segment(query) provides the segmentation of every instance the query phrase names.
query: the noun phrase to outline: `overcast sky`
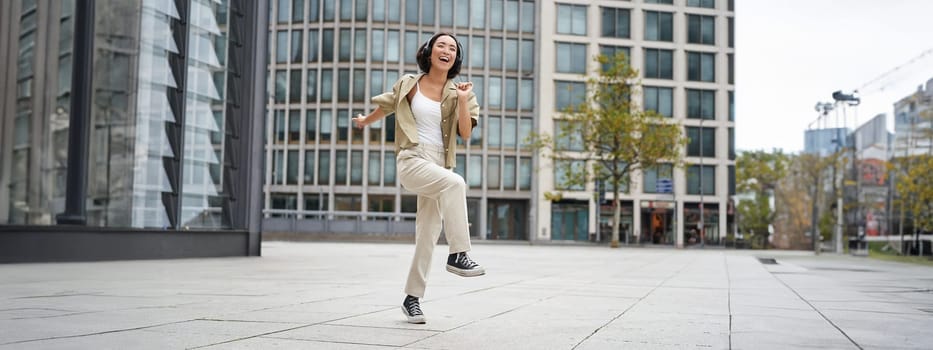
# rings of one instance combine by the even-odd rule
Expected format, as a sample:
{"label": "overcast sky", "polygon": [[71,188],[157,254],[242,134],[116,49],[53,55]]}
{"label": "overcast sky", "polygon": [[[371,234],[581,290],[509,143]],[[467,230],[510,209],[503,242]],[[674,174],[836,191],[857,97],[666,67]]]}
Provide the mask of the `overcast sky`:
{"label": "overcast sky", "polygon": [[[933,0],[736,0],[736,147],[740,150],[751,150],[779,148],[796,153],[803,149],[803,132],[818,117],[813,107],[818,101],[832,102],[831,93],[837,90],[849,92],[860,88],[862,103],[857,109],[848,109],[848,127],[856,122],[860,125],[879,113],[887,113],[889,130],[893,131],[893,102],[911,93],[933,76]],[[878,82],[864,85],[892,70],[896,72]],[[836,124],[834,114],[830,125]]]}

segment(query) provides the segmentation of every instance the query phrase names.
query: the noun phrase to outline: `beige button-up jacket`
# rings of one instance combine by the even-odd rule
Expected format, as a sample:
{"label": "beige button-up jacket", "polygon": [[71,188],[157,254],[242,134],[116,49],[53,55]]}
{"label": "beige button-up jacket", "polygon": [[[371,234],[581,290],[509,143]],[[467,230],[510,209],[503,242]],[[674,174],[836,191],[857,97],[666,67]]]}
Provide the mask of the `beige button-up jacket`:
{"label": "beige button-up jacket", "polygon": [[[394,85],[392,91],[373,97],[372,102],[379,106],[386,115],[396,113],[396,155],[402,150],[414,147],[419,143],[416,123],[407,96],[424,74],[422,73],[417,75],[407,74],[398,80]],[[448,79],[444,88],[441,101],[441,123],[440,127],[445,145],[445,167],[452,170],[456,165],[456,140],[458,132],[458,118],[457,114],[459,101],[453,80]],[[468,110],[472,121],[472,128],[478,124],[479,108],[475,94],[471,92],[468,99],[469,106]]]}

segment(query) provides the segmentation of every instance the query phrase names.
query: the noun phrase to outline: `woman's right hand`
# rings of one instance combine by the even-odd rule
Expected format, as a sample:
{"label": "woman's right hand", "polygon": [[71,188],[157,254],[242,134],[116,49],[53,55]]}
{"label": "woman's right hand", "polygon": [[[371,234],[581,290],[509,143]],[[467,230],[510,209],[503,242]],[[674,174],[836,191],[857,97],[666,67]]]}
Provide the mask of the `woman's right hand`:
{"label": "woman's right hand", "polygon": [[352,120],[357,128],[360,129],[364,128],[367,125],[366,120],[366,116],[362,114],[357,114],[356,116],[352,118]]}

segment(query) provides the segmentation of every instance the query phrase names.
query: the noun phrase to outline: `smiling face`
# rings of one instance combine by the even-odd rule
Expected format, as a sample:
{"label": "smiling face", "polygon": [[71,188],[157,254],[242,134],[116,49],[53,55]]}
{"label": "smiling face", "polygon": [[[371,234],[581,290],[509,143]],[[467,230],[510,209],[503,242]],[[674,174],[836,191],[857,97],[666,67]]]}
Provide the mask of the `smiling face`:
{"label": "smiling face", "polygon": [[449,71],[455,63],[458,54],[457,50],[458,48],[455,39],[446,35],[444,35],[437,38],[435,41],[431,51],[431,55],[430,59],[432,68],[439,69],[443,71]]}
{"label": "smiling face", "polygon": [[460,74],[461,63],[458,63],[458,57],[462,58],[464,53],[458,52],[460,47],[453,34],[447,33],[438,33],[427,42],[418,47],[416,54],[416,61],[421,71],[425,73],[441,72],[442,73],[446,72],[447,79],[452,79]]}

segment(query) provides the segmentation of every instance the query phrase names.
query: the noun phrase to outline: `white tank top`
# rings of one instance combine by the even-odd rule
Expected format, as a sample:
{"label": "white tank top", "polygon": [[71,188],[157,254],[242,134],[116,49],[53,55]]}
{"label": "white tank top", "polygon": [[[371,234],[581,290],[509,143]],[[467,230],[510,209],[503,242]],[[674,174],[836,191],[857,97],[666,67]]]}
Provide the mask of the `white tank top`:
{"label": "white tank top", "polygon": [[419,143],[424,144],[442,146],[444,144],[441,133],[441,109],[440,102],[434,101],[423,95],[420,91],[420,84],[416,83],[417,90],[411,101],[411,108],[416,120],[416,124],[418,132]]}

